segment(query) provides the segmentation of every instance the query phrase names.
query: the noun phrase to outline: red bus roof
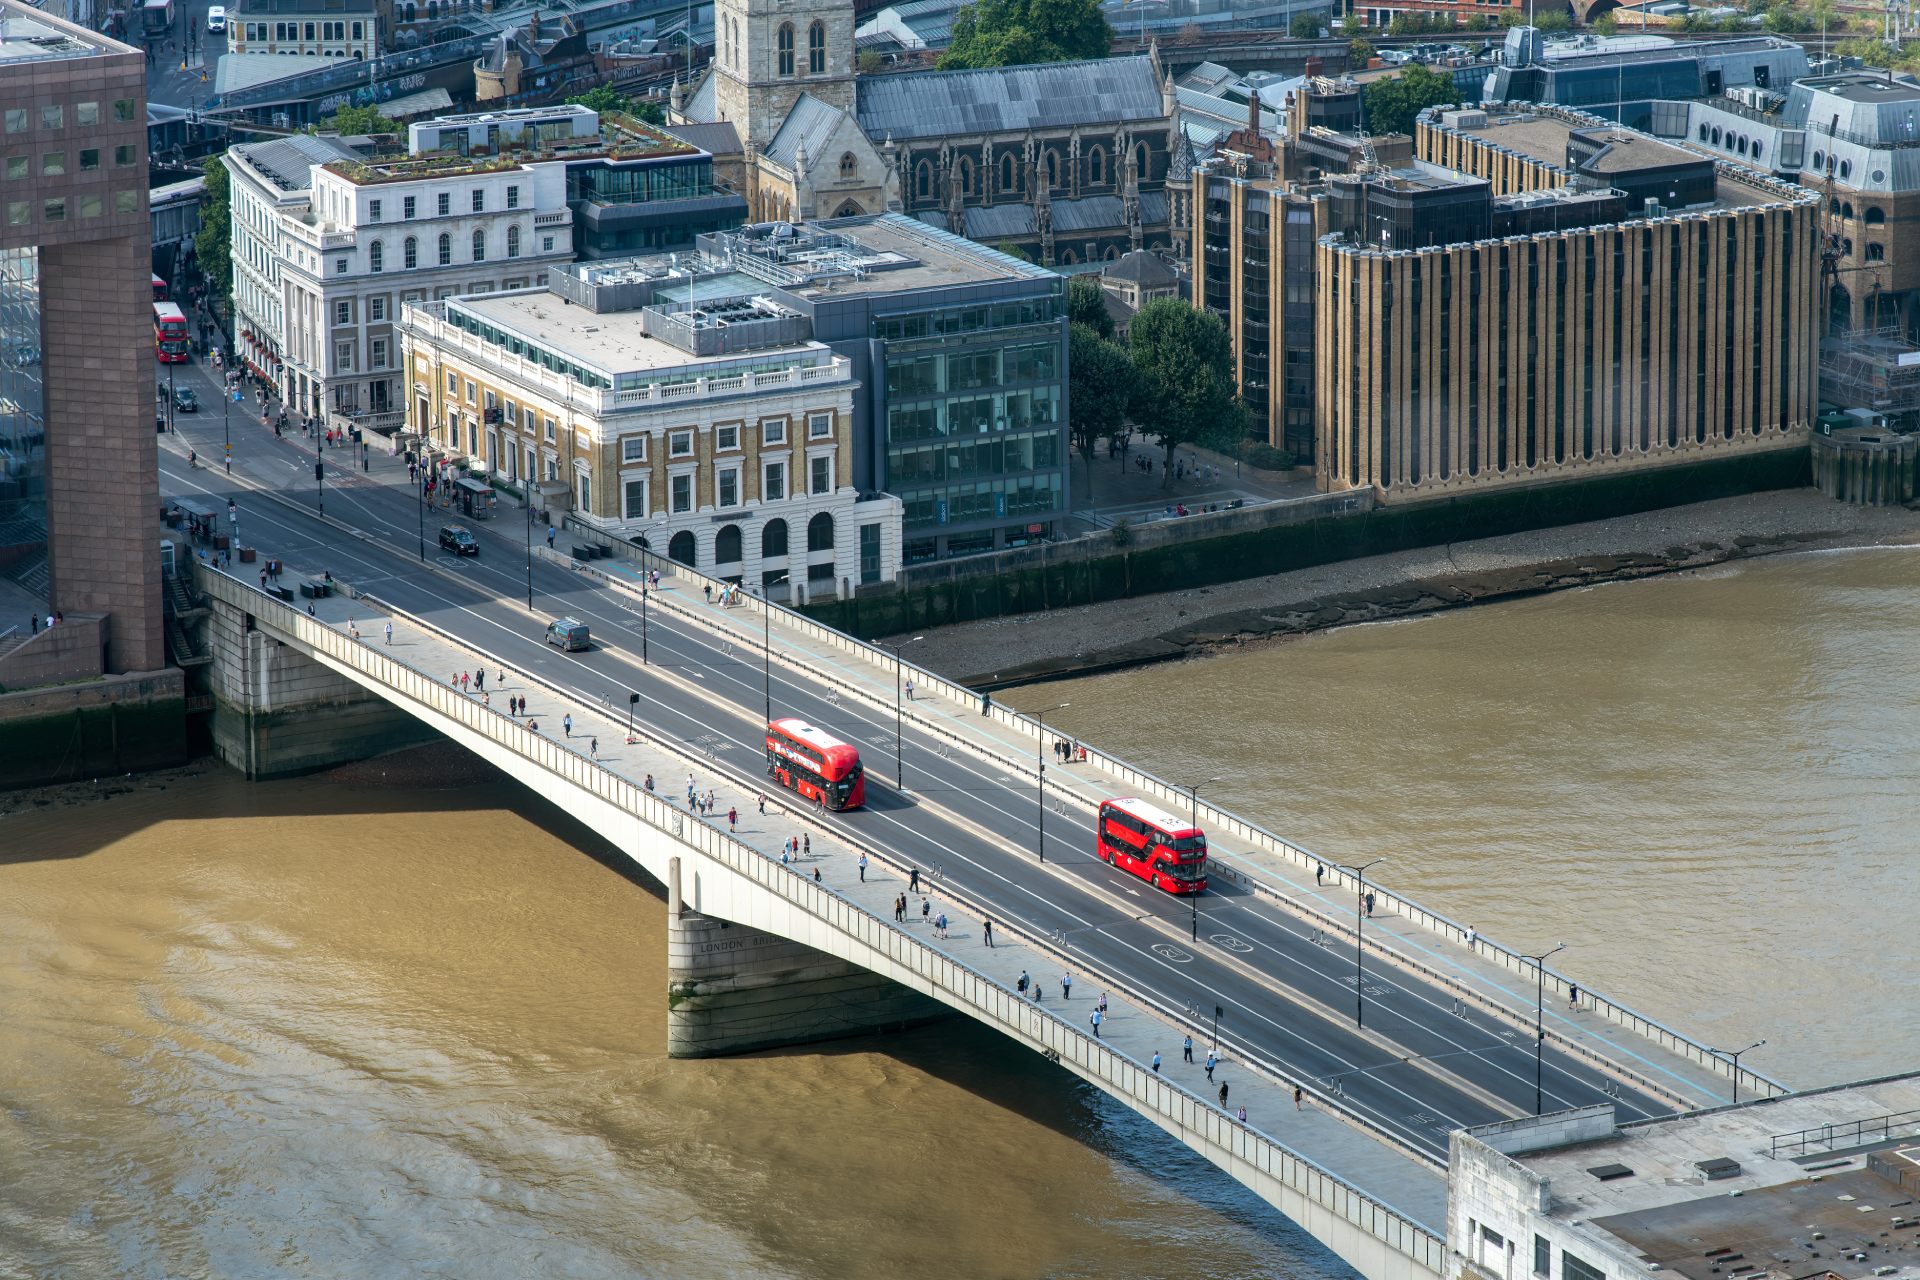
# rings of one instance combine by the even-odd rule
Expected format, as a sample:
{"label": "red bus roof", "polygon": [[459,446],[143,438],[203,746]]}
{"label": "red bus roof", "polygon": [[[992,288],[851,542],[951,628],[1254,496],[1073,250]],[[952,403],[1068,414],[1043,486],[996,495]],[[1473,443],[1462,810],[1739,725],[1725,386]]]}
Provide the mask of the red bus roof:
{"label": "red bus roof", "polygon": [[1188,820],[1174,817],[1151,803],[1136,797],[1128,797],[1108,800],[1106,806],[1126,813],[1172,838],[1178,838],[1199,833],[1199,829],[1193,826]]}
{"label": "red bus roof", "polygon": [[781,718],[770,722],[768,731],[808,746],[819,752],[826,763],[843,768],[849,768],[860,760],[857,749],[807,722],[797,718]]}
{"label": "red bus roof", "polygon": [[155,302],[153,305],[156,322],[163,322],[174,321],[184,325],[186,318],[180,307],[172,302]]}

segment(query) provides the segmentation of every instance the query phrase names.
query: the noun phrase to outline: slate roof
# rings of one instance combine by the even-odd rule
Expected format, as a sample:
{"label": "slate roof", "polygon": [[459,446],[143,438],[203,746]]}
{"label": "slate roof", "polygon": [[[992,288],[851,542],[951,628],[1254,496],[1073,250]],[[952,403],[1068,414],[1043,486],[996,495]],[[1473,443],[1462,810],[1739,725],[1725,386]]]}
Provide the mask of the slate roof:
{"label": "slate roof", "polygon": [[684,114],[688,120],[699,122],[713,122],[716,118],[715,74],[710,72],[685,102]]}
{"label": "slate roof", "polygon": [[303,191],[311,188],[311,167],[339,160],[361,159],[360,154],[337,138],[303,134],[294,134],[270,141],[240,145],[232,148],[283,191]]}
{"label": "slate roof", "polygon": [[707,124],[686,124],[662,126],[665,132],[717,157],[743,155],[743,147],[734,125],[729,122],[721,121]]}
{"label": "slate roof", "polygon": [[340,66],[342,59],[315,55],[236,54],[228,53],[220,56],[216,62],[214,88],[216,95],[229,94],[282,80],[292,79],[308,72]]}
{"label": "slate roof", "polygon": [[1133,281],[1150,288],[1172,284],[1178,280],[1178,274],[1157,255],[1143,250],[1127,252],[1101,273],[1111,279]]}
{"label": "slate roof", "polygon": [[1150,59],[1142,56],[948,72],[916,72],[862,77],[856,81],[858,123],[877,144],[891,135],[896,141],[1066,128],[1084,125],[1163,120],[1161,94]]}
{"label": "slate roof", "polygon": [[1024,203],[1017,203],[965,209],[966,234],[968,238],[988,242],[1031,235],[1034,231],[1032,207]]}
{"label": "slate roof", "polygon": [[1052,201],[1053,225],[1056,234],[1070,234],[1125,226],[1122,202],[1118,196],[1090,196],[1077,199]]}
{"label": "slate roof", "polygon": [[818,159],[835,129],[845,117],[846,112],[803,92],[796,100],[776,135],[767,145],[765,151],[767,158],[789,170],[793,170],[798,149],[803,141],[810,161]]}
{"label": "slate roof", "polygon": [[1168,183],[1185,183],[1190,180],[1195,166],[1194,148],[1187,133],[1183,128],[1178,135],[1178,139],[1170,160],[1166,179]]}

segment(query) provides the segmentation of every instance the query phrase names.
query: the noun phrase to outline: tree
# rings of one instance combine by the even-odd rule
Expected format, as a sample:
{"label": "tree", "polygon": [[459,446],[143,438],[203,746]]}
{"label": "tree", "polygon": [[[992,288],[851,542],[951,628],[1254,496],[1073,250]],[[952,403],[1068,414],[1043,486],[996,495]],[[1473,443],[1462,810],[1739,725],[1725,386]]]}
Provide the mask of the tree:
{"label": "tree", "polygon": [[1065,298],[1069,322],[1089,327],[1102,339],[1112,339],[1116,328],[1106,305],[1104,288],[1094,279],[1088,276],[1076,276],[1068,280]]}
{"label": "tree", "polygon": [[403,127],[400,123],[382,114],[377,106],[349,106],[341,108],[321,122],[320,129],[350,136],[401,132]]}
{"label": "tree", "polygon": [[951,44],[936,65],[942,70],[1008,66],[1107,57],[1114,35],[1097,0],[976,0],[960,8],[953,22]]}
{"label": "tree", "polygon": [[1074,322],[1069,327],[1069,378],[1070,430],[1074,447],[1085,457],[1092,458],[1096,438],[1114,433],[1123,425],[1133,389],[1134,368],[1127,352],[1086,324]]}
{"label": "tree", "polygon": [[1364,89],[1364,125],[1368,134],[1377,135],[1392,133],[1412,134],[1416,115],[1427,107],[1458,103],[1461,95],[1450,77],[1436,73],[1423,66],[1411,65],[1401,76],[1377,80]]}
{"label": "tree", "polygon": [[1362,38],[1356,37],[1349,41],[1348,46],[1349,67],[1354,70],[1366,69],[1375,55],[1374,45]]}
{"label": "tree", "polygon": [[1010,241],[1003,241],[993,247],[999,252],[1022,261],[1031,263],[1035,260],[1026,249]]}
{"label": "tree", "polygon": [[1611,36],[1617,33],[1617,21],[1613,13],[1609,12],[1596,19],[1592,24],[1592,30],[1597,34],[1604,36]]}
{"label": "tree", "polygon": [[200,211],[200,225],[194,240],[195,259],[211,293],[217,298],[223,314],[231,293],[231,227],[229,171],[218,154],[203,161],[204,195]]}
{"label": "tree", "polygon": [[1572,20],[1570,14],[1564,11],[1548,11],[1536,13],[1533,24],[1537,29],[1548,33],[1569,31],[1572,27]]}
{"label": "tree", "polygon": [[1312,39],[1320,37],[1326,31],[1321,15],[1310,13],[1302,13],[1294,16],[1289,23],[1289,35],[1298,39]]}
{"label": "tree", "polygon": [[602,84],[564,99],[567,104],[584,106],[600,114],[622,113],[651,124],[664,123],[664,114],[656,104],[634,99],[617,91],[610,85]]}
{"label": "tree", "polygon": [[1237,394],[1232,369],[1232,348],[1226,328],[1218,317],[1172,297],[1153,302],[1141,309],[1130,325],[1130,344],[1135,377],[1131,416],[1166,449],[1164,484],[1171,484],[1173,452],[1182,444],[1234,444],[1245,434],[1246,411]]}

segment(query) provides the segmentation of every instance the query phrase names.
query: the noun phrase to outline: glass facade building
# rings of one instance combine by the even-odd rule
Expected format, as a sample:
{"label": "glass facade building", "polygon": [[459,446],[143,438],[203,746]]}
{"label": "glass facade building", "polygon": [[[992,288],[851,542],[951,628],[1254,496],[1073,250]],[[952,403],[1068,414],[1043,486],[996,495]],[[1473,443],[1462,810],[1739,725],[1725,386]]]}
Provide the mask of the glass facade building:
{"label": "glass facade building", "polygon": [[699,154],[652,159],[639,163],[574,164],[567,169],[566,201],[575,216],[577,247],[584,258],[597,259],[691,248],[697,236],[739,226],[747,216],[747,203],[738,194],[714,187],[711,155]]}
{"label": "glass facade building", "polygon": [[30,247],[0,251],[0,573],[31,572],[31,563],[44,558],[47,549],[46,462],[38,251]]}

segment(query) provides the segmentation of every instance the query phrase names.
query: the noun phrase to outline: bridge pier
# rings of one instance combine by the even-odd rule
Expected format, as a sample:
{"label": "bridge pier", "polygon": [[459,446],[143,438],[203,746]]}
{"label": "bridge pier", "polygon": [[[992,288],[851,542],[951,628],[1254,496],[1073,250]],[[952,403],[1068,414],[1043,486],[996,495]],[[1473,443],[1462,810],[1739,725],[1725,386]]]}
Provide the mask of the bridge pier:
{"label": "bridge pier", "polygon": [[668,1053],[671,1058],[717,1057],[914,1026],[950,1015],[945,1005],[877,974],[804,945],[754,928],[686,910],[680,894],[680,858],[668,865]]}
{"label": "bridge pier", "polygon": [[438,739],[439,735],[425,723],[295,649],[278,642],[254,627],[251,613],[215,597],[205,628],[211,654],[212,738],[216,756],[251,779],[282,777],[333,767]]}

